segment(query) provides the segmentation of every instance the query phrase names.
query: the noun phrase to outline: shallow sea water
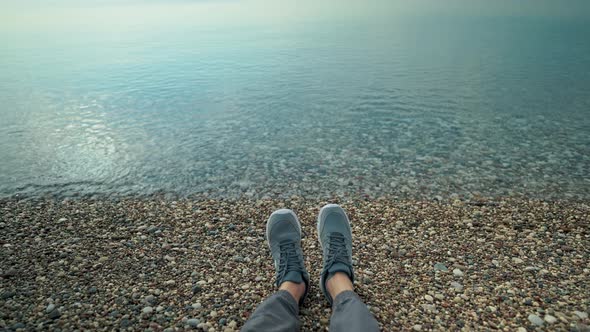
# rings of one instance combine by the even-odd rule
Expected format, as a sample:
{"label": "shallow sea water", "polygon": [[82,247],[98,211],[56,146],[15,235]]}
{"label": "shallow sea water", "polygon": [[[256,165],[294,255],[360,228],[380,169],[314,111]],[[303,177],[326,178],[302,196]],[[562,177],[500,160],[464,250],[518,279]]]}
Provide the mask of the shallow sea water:
{"label": "shallow sea water", "polygon": [[590,26],[584,17],[519,16],[496,14],[381,13],[377,20],[368,15],[326,15],[236,20],[222,16],[228,10],[214,6],[240,6],[230,2],[207,2],[175,2],[164,5],[167,11],[159,16],[161,8],[150,4],[152,13],[137,11],[141,3],[119,10],[115,4],[97,8],[53,9],[46,22],[25,10],[13,10],[14,20],[0,24],[0,181],[0,196],[91,196],[146,195],[159,193],[211,195],[216,197],[337,196],[436,198],[522,196],[545,199],[590,199]]}

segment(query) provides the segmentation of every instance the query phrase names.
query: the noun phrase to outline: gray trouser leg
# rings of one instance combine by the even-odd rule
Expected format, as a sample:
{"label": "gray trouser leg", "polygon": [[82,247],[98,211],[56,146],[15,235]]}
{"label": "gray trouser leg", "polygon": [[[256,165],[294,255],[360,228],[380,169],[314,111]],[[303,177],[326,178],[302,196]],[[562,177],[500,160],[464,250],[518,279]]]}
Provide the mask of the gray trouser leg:
{"label": "gray trouser leg", "polygon": [[261,303],[245,324],[241,330],[242,332],[247,331],[299,331],[300,327],[300,323],[298,318],[299,308],[298,304],[289,292],[284,290],[280,290]]}
{"label": "gray trouser leg", "polygon": [[330,332],[347,331],[361,331],[366,332],[379,331],[379,327],[377,322],[366,306],[356,294],[352,291],[344,291],[336,296],[333,303],[331,320],[330,321]]}

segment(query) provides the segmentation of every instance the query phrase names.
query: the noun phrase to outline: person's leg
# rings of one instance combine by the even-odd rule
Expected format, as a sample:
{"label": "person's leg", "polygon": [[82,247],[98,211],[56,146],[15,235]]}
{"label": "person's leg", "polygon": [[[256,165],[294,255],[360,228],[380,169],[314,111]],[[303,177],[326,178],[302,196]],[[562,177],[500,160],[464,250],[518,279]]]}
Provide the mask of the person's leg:
{"label": "person's leg", "polygon": [[300,327],[298,316],[299,311],[297,302],[293,298],[287,291],[281,290],[271,296],[261,303],[248,320],[240,331],[299,331]]}
{"label": "person's leg", "polygon": [[287,281],[279,287],[279,291],[272,295],[261,304],[258,307],[244,326],[241,331],[298,331],[300,328],[300,323],[298,319],[299,306],[298,305],[299,301],[305,292],[305,286],[303,283],[299,284]]}
{"label": "person's leg", "polygon": [[318,235],[323,251],[323,266],[320,278],[320,287],[333,309],[330,325],[330,331],[378,331],[379,327],[377,322],[366,306],[353,291],[354,274],[352,264],[352,234],[349,220],[344,210],[336,204],[329,204],[322,208],[318,217]]}
{"label": "person's leg", "polygon": [[359,297],[353,290],[352,283],[347,275],[342,272],[336,272],[331,278],[326,281],[326,286],[333,300],[332,309],[332,314],[330,322],[330,331],[379,331],[379,327],[377,322],[366,306]]}
{"label": "person's leg", "polygon": [[280,290],[264,301],[255,311],[243,327],[241,331],[298,331],[300,327],[298,316],[299,307],[303,302],[309,288],[309,276],[304,266],[303,255],[300,245],[301,239],[301,225],[292,210],[282,209],[273,213],[267,223],[266,236],[276,270],[276,284]]}

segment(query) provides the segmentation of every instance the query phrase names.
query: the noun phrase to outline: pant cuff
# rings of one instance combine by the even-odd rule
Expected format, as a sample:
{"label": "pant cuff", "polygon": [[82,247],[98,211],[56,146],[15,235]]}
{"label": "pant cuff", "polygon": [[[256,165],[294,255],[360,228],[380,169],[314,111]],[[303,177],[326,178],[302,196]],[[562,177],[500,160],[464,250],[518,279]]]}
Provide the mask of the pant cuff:
{"label": "pant cuff", "polygon": [[352,299],[360,299],[357,294],[353,291],[352,290],[348,290],[342,292],[335,297],[332,307],[334,307],[338,305],[347,300]]}
{"label": "pant cuff", "polygon": [[273,295],[285,300],[289,306],[297,316],[299,313],[299,306],[296,300],[295,299],[288,291],[284,290],[279,290]]}

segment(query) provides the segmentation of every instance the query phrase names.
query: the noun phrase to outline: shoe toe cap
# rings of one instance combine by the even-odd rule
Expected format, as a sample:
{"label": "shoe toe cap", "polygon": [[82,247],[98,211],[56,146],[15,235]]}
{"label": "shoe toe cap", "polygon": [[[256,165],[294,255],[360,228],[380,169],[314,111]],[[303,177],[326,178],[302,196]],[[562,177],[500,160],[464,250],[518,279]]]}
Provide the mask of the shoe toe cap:
{"label": "shoe toe cap", "polygon": [[279,241],[287,239],[292,239],[296,240],[300,239],[300,229],[299,222],[295,214],[292,210],[286,209],[281,209],[272,213],[268,221],[267,226],[267,232],[268,240],[272,242],[275,241]]}
{"label": "shoe toe cap", "polygon": [[349,233],[349,221],[345,211],[339,205],[335,204],[328,204],[321,209],[318,222],[318,231],[321,233],[336,231],[341,232],[345,234]]}

